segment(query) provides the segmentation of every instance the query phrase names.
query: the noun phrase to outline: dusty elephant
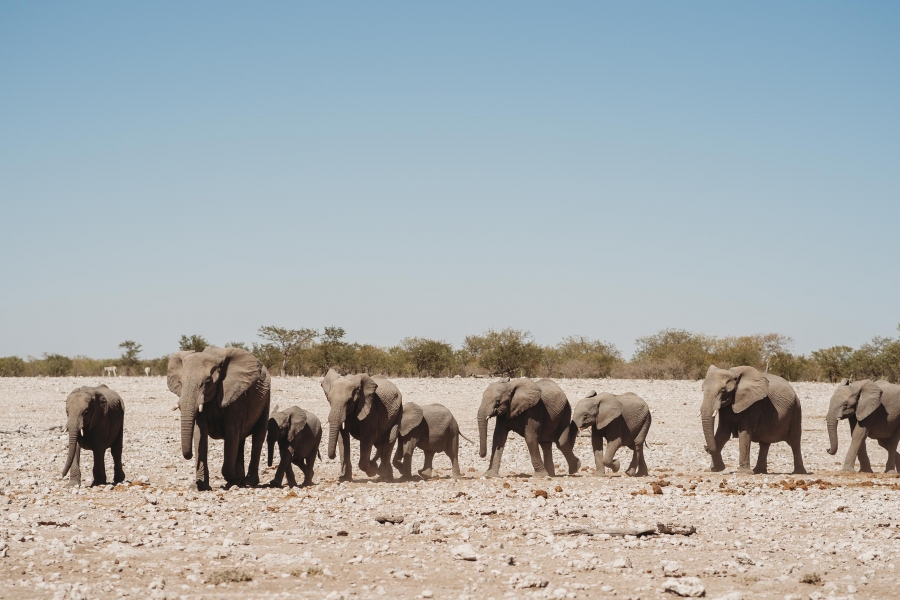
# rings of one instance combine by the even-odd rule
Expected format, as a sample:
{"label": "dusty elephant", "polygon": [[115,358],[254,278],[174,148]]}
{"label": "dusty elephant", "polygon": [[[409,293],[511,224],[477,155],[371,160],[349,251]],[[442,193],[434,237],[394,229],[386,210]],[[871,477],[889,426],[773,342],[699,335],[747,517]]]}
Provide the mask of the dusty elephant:
{"label": "dusty elephant", "polygon": [[293,472],[292,463],[300,467],[304,475],[302,486],[312,485],[315,463],[322,435],[321,423],[315,414],[294,406],[280,411],[276,407],[270,415],[267,424],[268,466],[272,466],[275,443],[278,444],[280,459],[276,473],[269,486],[281,488],[283,477],[287,476],[288,485],[293,487],[297,485]]}
{"label": "dusty elephant", "polygon": [[[605,475],[605,466],[616,472],[620,469],[620,462],[614,457],[621,445],[633,450],[631,463],[625,473],[630,476],[646,476],[648,472],[644,457],[644,443],[652,421],[649,408],[645,401],[634,393],[615,395],[607,393],[598,394],[593,390],[588,396],[578,402],[573,411],[572,420],[579,429],[591,427],[591,437],[596,469],[593,475],[600,476]],[[607,440],[607,451],[603,452],[603,439]]]}
{"label": "dusty elephant", "polygon": [[869,380],[854,382],[844,379],[833,394],[826,420],[830,443],[828,454],[835,455],[838,449],[837,423],[839,419],[849,419],[851,430],[851,442],[841,470],[853,472],[857,457],[859,460],[861,472],[872,472],[866,449],[866,438],[876,439],[881,446],[888,451],[885,472],[897,473],[900,466],[900,459],[897,449],[900,438],[900,386],[881,380],[873,383]]}
{"label": "dusty elephant", "polygon": [[[781,377],[771,374],[763,374],[753,367],[745,366],[723,369],[711,365],[702,386],[703,398],[700,414],[707,452],[712,456],[711,472],[720,471],[726,469],[721,454],[723,445],[733,436],[739,439],[739,464],[738,473],[767,473],[767,454],[771,443],[787,442],[793,452],[793,473],[806,474],[801,453],[802,413],[800,402],[793,388]],[[759,453],[756,466],[751,470],[749,463],[751,441],[759,443]],[[717,412],[719,417],[719,423],[714,435],[713,426]]]}
{"label": "dusty elephant", "polygon": [[498,477],[502,455],[509,432],[514,431],[524,438],[530,454],[535,477],[550,477],[555,475],[551,445],[556,444],[567,460],[569,474],[576,473],[582,464],[572,451],[577,437],[577,428],[571,420],[571,408],[565,394],[556,383],[548,379],[533,380],[525,378],[491,383],[484,393],[477,415],[479,434],[479,454],[483,459],[487,453],[487,423],[489,418],[496,417],[489,468],[482,476],[489,477]]}
{"label": "dusty elephant", "polygon": [[422,449],[425,455],[423,469],[417,472],[424,479],[431,478],[434,453],[443,452],[450,458],[453,478],[461,477],[458,460],[459,440],[461,436],[471,442],[460,433],[458,424],[451,411],[441,404],[428,404],[421,407],[414,403],[404,403],[402,407],[402,414],[397,447],[392,465],[401,473],[401,478],[406,480],[411,479],[412,456],[416,448]]}
{"label": "dusty elephant", "polygon": [[107,483],[104,456],[108,448],[114,463],[114,483],[123,482],[125,478],[122,462],[124,414],[124,404],[120,396],[105,385],[96,387],[79,387],[67,397],[66,404],[68,441],[68,453],[62,476],[70,474],[69,485],[76,486],[81,483],[80,456],[81,448],[93,451],[93,485],[102,485]]}
{"label": "dusty elephant", "polygon": [[[179,396],[179,408],[181,412],[181,442],[183,457],[190,459],[195,456],[195,480],[191,488],[209,490],[208,437],[225,440],[222,474],[228,485],[259,485],[259,464],[269,411],[271,382],[268,371],[254,355],[239,348],[221,348],[210,346],[201,352],[182,351],[174,354],[169,358],[167,383],[171,392]],[[244,467],[244,451],[245,439],[252,435],[251,461],[246,474]]]}
{"label": "dusty elephant", "polygon": [[[402,395],[396,386],[386,378],[379,376],[371,377],[367,374],[340,376],[335,370],[330,369],[321,384],[330,405],[328,458],[334,459],[339,434],[341,438],[340,452],[341,472],[340,481],[352,481],[352,470],[350,448],[350,436],[360,440],[360,451],[359,468],[370,477],[378,476],[378,480],[393,481],[393,471],[390,463],[391,453],[398,436],[402,409]],[[371,456],[373,446],[376,450],[375,458]]]}

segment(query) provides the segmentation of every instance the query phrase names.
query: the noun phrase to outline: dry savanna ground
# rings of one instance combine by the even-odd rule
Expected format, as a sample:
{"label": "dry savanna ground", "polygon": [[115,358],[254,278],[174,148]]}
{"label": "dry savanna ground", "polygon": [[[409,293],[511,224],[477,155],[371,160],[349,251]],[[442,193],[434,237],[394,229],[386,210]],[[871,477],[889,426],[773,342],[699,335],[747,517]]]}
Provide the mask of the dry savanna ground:
{"label": "dry savanna ground", "polygon": [[[589,439],[581,436],[575,449],[585,465],[579,474],[534,481],[523,440],[513,435],[503,458],[502,479],[479,479],[486,466],[475,446],[462,441],[461,462],[465,479],[449,479],[450,462],[441,454],[435,460],[439,478],[406,483],[371,483],[357,470],[354,483],[337,483],[338,463],[326,459],[318,464],[313,488],[222,489],[220,473],[222,443],[211,441],[214,492],[187,492],[190,463],[181,457],[175,400],[161,377],[107,379],[126,404],[125,459],[126,485],[71,489],[60,476],[66,452],[64,399],[75,386],[99,384],[100,379],[0,379],[0,598],[259,598],[289,596],[317,598],[654,598],[704,594],[711,598],[896,598],[900,587],[900,479],[888,476],[837,473],[850,433],[843,423],[839,455],[828,456],[824,417],[833,385],[804,383],[794,385],[804,406],[804,457],[811,475],[790,476],[790,452],[785,444],[772,445],[769,475],[736,475],[737,441],[726,445],[727,472],[709,474],[698,418],[700,382],[611,380],[559,380],[573,405],[590,390],[639,393],[650,405],[654,419],[645,456],[652,476],[594,478]],[[474,415],[487,379],[396,379],[406,401],[444,404],[454,412],[466,436],[477,440]],[[317,378],[273,378],[273,404],[302,406],[327,420],[327,406]],[[659,522],[697,527],[694,535],[609,536],[561,533],[572,527],[654,529]],[[885,451],[870,442],[874,469],[884,469]],[[83,479],[89,484],[92,456],[82,452]],[[269,482],[275,469],[266,468],[260,478]],[[379,515],[403,522],[379,524]],[[619,459],[630,460],[630,450],[622,449]]]}

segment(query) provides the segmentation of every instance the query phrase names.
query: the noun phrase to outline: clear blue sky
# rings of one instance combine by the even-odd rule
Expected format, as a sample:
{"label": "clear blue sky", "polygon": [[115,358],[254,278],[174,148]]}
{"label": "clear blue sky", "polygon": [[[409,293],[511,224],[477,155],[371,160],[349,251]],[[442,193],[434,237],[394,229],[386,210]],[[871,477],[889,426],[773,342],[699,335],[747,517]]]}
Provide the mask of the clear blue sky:
{"label": "clear blue sky", "polygon": [[389,345],[410,334],[460,343],[466,334],[509,326],[530,330],[541,344],[575,333],[611,341],[629,355],[635,338],[669,326],[722,335],[777,331],[794,337],[798,352],[840,343],[856,346],[875,335],[893,335],[900,318],[900,4],[892,2],[493,3],[59,3],[3,2],[0,13],[0,355],[52,352],[111,357],[125,338],[143,343],[146,357],[172,352],[181,333],[201,333],[213,342],[254,341],[258,326],[344,326],[349,340]]}

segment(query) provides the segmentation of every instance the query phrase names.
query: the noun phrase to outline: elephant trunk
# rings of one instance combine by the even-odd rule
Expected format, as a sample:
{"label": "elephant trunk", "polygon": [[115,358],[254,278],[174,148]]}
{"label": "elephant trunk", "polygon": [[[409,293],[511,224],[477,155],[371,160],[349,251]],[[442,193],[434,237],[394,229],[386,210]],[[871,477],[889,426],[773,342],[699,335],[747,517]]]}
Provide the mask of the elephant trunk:
{"label": "elephant trunk", "polygon": [[76,414],[69,418],[67,423],[67,427],[69,435],[68,453],[66,462],[62,474],[63,477],[68,473],[74,460],[77,446],[77,438],[78,432],[81,427],[82,423],[80,414]]}
{"label": "elephant trunk", "polygon": [[489,405],[482,404],[477,414],[477,420],[479,432],[479,455],[481,458],[485,458],[487,454],[487,433],[488,421],[491,411],[491,406]]}
{"label": "elephant trunk", "polygon": [[716,408],[720,406],[720,398],[715,395],[705,396],[700,412],[701,423],[706,444],[705,449],[711,455],[717,451],[714,432],[715,416]]}
{"label": "elephant trunk", "polygon": [[195,422],[195,408],[182,407],[181,412],[181,434],[182,452],[185,459],[191,459],[193,456],[193,438]]}
{"label": "elephant trunk", "polygon": [[343,425],[345,417],[345,408],[343,405],[339,405],[332,408],[329,415],[329,434],[328,457],[330,459],[334,459],[336,454],[336,448],[338,437],[340,427]]}
{"label": "elephant trunk", "polygon": [[831,455],[835,455],[838,450],[838,440],[837,427],[838,419],[836,410],[830,410],[826,418],[827,431],[829,436],[830,446],[827,451]]}

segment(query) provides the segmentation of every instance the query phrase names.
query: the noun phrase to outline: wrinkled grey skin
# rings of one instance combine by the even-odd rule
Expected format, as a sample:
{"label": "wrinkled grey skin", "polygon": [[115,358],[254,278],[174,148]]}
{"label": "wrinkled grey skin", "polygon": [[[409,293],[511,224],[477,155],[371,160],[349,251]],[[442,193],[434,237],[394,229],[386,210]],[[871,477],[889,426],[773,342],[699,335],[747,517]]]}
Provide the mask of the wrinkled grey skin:
{"label": "wrinkled grey skin", "polygon": [[392,464],[401,474],[401,480],[411,480],[412,457],[416,448],[422,449],[425,455],[423,469],[417,472],[424,479],[431,479],[433,459],[435,453],[443,452],[450,458],[453,479],[462,477],[458,462],[459,440],[461,436],[471,442],[460,433],[458,423],[449,409],[438,403],[421,406],[414,403],[405,403],[402,407],[402,415],[397,448]]}
{"label": "wrinkled grey skin", "polygon": [[[195,458],[195,479],[190,488],[209,491],[208,438],[224,440],[222,474],[229,486],[259,484],[259,465],[269,411],[271,383],[269,373],[259,360],[248,352],[239,348],[220,348],[211,345],[202,352],[181,351],[174,354],[169,359],[167,380],[169,389],[180,398],[178,406],[181,412],[181,443],[183,456],[187,459]],[[244,467],[244,439],[252,435],[251,457],[247,473]]]}
{"label": "wrinkled grey skin", "polygon": [[[340,452],[342,474],[339,481],[352,481],[352,470],[350,448],[350,437],[360,440],[360,451],[359,468],[370,477],[376,477],[380,481],[393,481],[393,473],[390,461],[392,451],[398,435],[402,409],[402,395],[396,386],[386,378],[379,376],[371,377],[367,374],[341,376],[331,368],[321,384],[330,405],[328,457],[334,459],[339,435],[341,439]],[[373,447],[377,450],[374,459],[371,455]]]}
{"label": "wrinkled grey skin", "polygon": [[491,451],[490,465],[483,477],[498,477],[502,455],[509,432],[514,431],[524,438],[529,451],[536,478],[547,478],[555,475],[551,445],[556,444],[567,460],[569,473],[576,473],[582,462],[572,453],[577,436],[577,429],[571,421],[571,408],[563,391],[550,379],[533,380],[526,378],[491,383],[485,392],[477,414],[479,433],[479,454],[483,459],[487,453],[486,443],[488,418],[496,418]]}
{"label": "wrinkled grey skin", "polygon": [[[625,472],[630,476],[647,476],[648,470],[644,458],[644,443],[652,421],[649,408],[645,401],[633,393],[626,393],[618,396],[607,393],[598,394],[593,390],[587,397],[578,402],[573,411],[572,421],[580,429],[591,428],[591,437],[596,469],[593,476],[604,476],[606,466],[617,472],[621,463],[614,457],[620,447],[624,446],[633,450],[631,463]],[[603,439],[607,440],[607,451],[603,452]]]}
{"label": "wrinkled grey skin", "polygon": [[114,484],[125,480],[122,462],[124,409],[124,404],[120,396],[105,385],[96,387],[79,387],[67,397],[66,403],[68,442],[68,453],[62,476],[70,475],[68,486],[76,486],[81,483],[80,452],[82,448],[93,451],[93,486],[107,484],[104,457],[106,449],[109,449],[114,463]]}
{"label": "wrinkled grey skin", "polygon": [[320,420],[312,413],[295,406],[279,411],[277,407],[270,415],[267,424],[268,466],[272,467],[273,461],[274,447],[277,442],[280,456],[280,461],[273,480],[268,484],[272,487],[281,487],[283,478],[287,476],[288,485],[294,488],[297,484],[292,469],[292,463],[298,466],[304,474],[303,487],[312,485],[315,461],[317,456],[322,435]]}
{"label": "wrinkled grey skin", "polygon": [[[801,451],[802,423],[802,412],[799,399],[790,384],[781,377],[771,374],[763,374],[753,367],[743,366],[723,370],[712,364],[702,385],[703,397],[700,414],[707,452],[712,456],[711,472],[721,471],[726,468],[721,455],[722,448],[732,436],[739,439],[739,462],[738,473],[767,473],[767,454],[771,443],[786,442],[791,447],[795,474],[806,474]],[[760,444],[757,465],[752,470],[749,465],[750,445],[752,441]],[[718,427],[713,435],[713,427],[716,414],[720,417]]]}
{"label": "wrinkled grey skin", "polygon": [[837,454],[838,446],[837,424],[839,419],[848,419],[851,430],[851,442],[842,469],[844,471],[853,472],[855,463],[858,457],[861,472],[872,472],[866,448],[866,438],[874,438],[888,453],[885,472],[897,473],[900,466],[900,456],[897,451],[900,440],[900,386],[881,380],[874,382],[867,380],[852,382],[848,379],[844,379],[834,392],[826,418],[827,429],[830,440],[829,455]]}

